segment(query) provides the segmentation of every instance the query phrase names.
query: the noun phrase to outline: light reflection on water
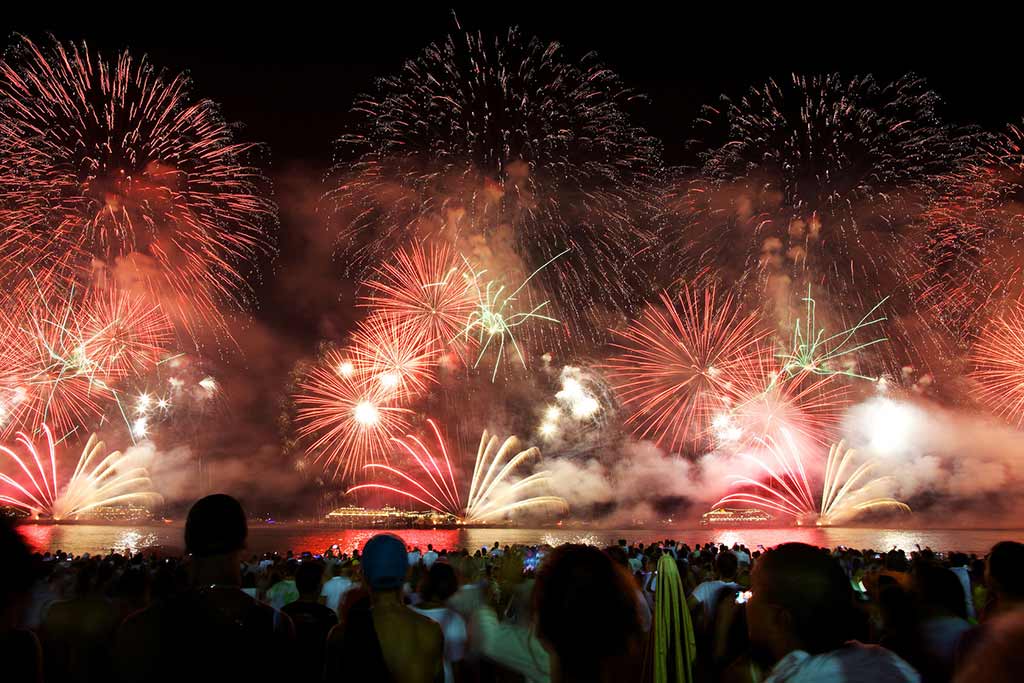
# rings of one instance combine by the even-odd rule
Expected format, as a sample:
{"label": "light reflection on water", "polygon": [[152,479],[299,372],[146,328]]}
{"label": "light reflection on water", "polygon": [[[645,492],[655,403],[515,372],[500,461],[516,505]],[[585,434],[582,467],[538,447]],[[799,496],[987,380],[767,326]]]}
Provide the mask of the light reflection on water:
{"label": "light reflection on water", "polygon": [[[715,541],[731,545],[738,542],[752,548],[762,545],[768,547],[792,540],[830,548],[839,545],[887,550],[895,546],[910,551],[918,544],[938,550],[959,550],[982,554],[1001,540],[1024,541],[1024,530],[988,529],[901,529],[797,527],[793,528],[686,528],[635,530],[531,529],[455,529],[391,530],[409,545],[425,548],[428,543],[439,549],[490,547],[496,540],[502,544],[523,544],[581,542],[603,545],[613,544],[620,538],[646,543],[671,537],[690,544]],[[184,545],[182,525],[47,525],[25,524],[16,527],[30,546],[39,551],[62,549],[75,554],[160,546],[166,551],[180,553]],[[295,551],[321,553],[335,544],[347,551],[360,546],[381,530],[294,526],[257,526],[250,529],[248,548],[251,553]]]}

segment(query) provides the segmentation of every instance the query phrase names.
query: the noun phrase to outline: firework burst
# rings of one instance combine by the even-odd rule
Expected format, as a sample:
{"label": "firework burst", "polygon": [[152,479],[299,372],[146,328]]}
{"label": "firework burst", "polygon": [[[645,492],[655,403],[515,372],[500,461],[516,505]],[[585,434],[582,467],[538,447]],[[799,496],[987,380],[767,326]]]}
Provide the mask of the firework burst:
{"label": "firework burst", "polygon": [[661,297],[662,307],[650,306],[626,330],[616,333],[620,339],[613,344],[620,351],[605,364],[609,379],[622,403],[633,411],[626,421],[640,439],[651,438],[673,450],[685,446],[697,447],[708,441],[710,422],[721,409],[734,404],[739,397],[754,395],[761,390],[751,366],[759,363],[762,352],[760,343],[769,333],[759,326],[757,315],[742,315],[730,294],[719,300],[713,287],[700,291],[684,290],[675,302],[666,292]]}
{"label": "firework burst", "polygon": [[755,447],[764,438],[780,439],[783,431],[792,434],[798,443],[824,447],[833,441],[838,433],[841,420],[850,399],[849,389],[833,375],[820,375],[806,371],[793,374],[780,368],[766,348],[760,355],[757,362],[748,366],[754,377],[743,385],[755,384],[761,388],[752,395],[739,396],[734,404],[716,414],[712,420],[712,427],[718,445],[735,452],[745,452]]}
{"label": "firework burst", "polygon": [[749,491],[729,494],[718,501],[715,506],[732,503],[748,504],[767,509],[792,517],[798,524],[812,522],[822,527],[851,520],[866,510],[893,509],[910,512],[909,506],[880,492],[891,482],[885,477],[866,479],[876,463],[869,460],[855,467],[856,451],[847,449],[844,442],[831,445],[827,459],[819,505],[816,500],[802,457],[801,450],[787,431],[783,431],[779,440],[766,439],[761,444],[771,457],[766,459],[748,455],[766,477],[765,482],[746,477],[734,477],[736,486],[748,487]]}
{"label": "firework burst", "polygon": [[691,256],[681,262],[692,273],[704,268],[721,269],[741,285],[752,284],[756,294],[787,315],[792,296],[812,283],[823,291],[823,299],[841,327],[850,327],[875,303],[888,296],[898,315],[893,321],[894,344],[878,345],[860,354],[873,373],[900,368],[910,358],[930,358],[916,348],[923,343],[906,316],[914,316],[917,307],[909,286],[923,269],[922,250],[911,244],[921,217],[938,194],[943,181],[973,149],[974,137],[952,129],[938,117],[939,98],[918,78],[909,75],[886,85],[870,77],[846,79],[831,74],[770,81],[736,101],[724,99],[720,108],[708,108],[708,121],[721,123],[729,141],[706,154],[702,177],[678,193],[692,223],[680,232],[672,251],[686,250]]}
{"label": "firework burst", "polygon": [[426,339],[437,353],[443,353],[463,330],[467,318],[475,306],[475,301],[470,274],[464,261],[450,247],[415,244],[411,248],[398,250],[392,258],[381,263],[374,275],[363,284],[371,292],[363,298],[362,304],[407,326],[412,334]]}
{"label": "firework burst", "polygon": [[640,278],[640,263],[656,241],[637,216],[652,215],[653,179],[659,168],[660,144],[630,122],[624,108],[631,96],[614,72],[589,57],[579,62],[567,58],[559,44],[523,39],[514,28],[503,37],[487,38],[478,33],[463,33],[428,47],[396,74],[380,81],[376,92],[359,98],[354,109],[362,123],[340,143],[356,155],[355,163],[340,163],[338,185],[332,194],[345,227],[340,240],[355,265],[380,261],[381,254],[413,239],[441,238],[463,245],[481,238],[493,249],[507,243],[525,263],[528,271],[569,248],[575,258],[557,263],[541,276],[542,285],[572,322],[589,330],[588,311],[597,302],[619,309],[631,307]]}
{"label": "firework burst", "polygon": [[1024,305],[1015,302],[1007,312],[992,319],[976,342],[972,356],[974,368],[971,374],[974,396],[996,414],[1018,427],[1024,424]]}
{"label": "firework burst", "polygon": [[294,400],[297,407],[298,436],[309,439],[308,450],[314,452],[313,462],[323,461],[328,469],[333,468],[333,477],[352,478],[368,463],[376,460],[387,461],[390,450],[390,437],[406,429],[410,410],[393,405],[391,393],[379,382],[368,382],[357,369],[351,373],[341,371],[351,362],[345,354],[332,349],[300,380]]}
{"label": "firework burst", "polygon": [[352,369],[350,374],[371,385],[376,383],[382,391],[393,399],[408,399],[423,393],[434,380],[433,369],[436,363],[436,355],[432,341],[423,337],[399,319],[385,315],[374,315],[360,323],[357,329],[353,334],[346,359],[339,362],[338,371],[342,373],[348,372],[348,366],[340,367],[347,362],[351,364]]}
{"label": "firework burst", "polygon": [[541,471],[517,480],[513,479],[522,465],[541,456],[538,448],[518,450],[518,440],[511,436],[503,442],[485,430],[480,440],[469,492],[464,502],[445,442],[437,425],[433,420],[427,420],[438,447],[434,453],[416,436],[393,439],[417,466],[407,471],[385,464],[370,463],[365,468],[390,474],[398,480],[400,486],[378,483],[362,484],[349,489],[349,493],[359,490],[379,490],[397,494],[423,504],[434,510],[457,517],[464,523],[488,523],[499,521],[524,510],[550,510],[567,511],[568,507],[564,499],[554,496],[529,494],[549,486],[550,472]]}
{"label": "firework burst", "polygon": [[42,427],[47,449],[41,454],[35,443],[24,433],[18,433],[17,441],[31,457],[31,462],[22,458],[12,449],[0,445],[0,451],[16,465],[15,476],[24,477],[24,484],[8,474],[0,474],[0,483],[6,486],[8,492],[0,495],[0,503],[16,506],[34,515],[43,514],[55,520],[72,519],[95,508],[129,502],[148,504],[161,501],[161,496],[150,489],[152,485],[144,468],[132,465],[126,456],[117,451],[104,455],[104,444],[94,434],[90,436],[69,480],[61,487],[58,480],[58,469],[53,436],[48,425]]}
{"label": "firework burst", "polygon": [[188,333],[201,324],[225,325],[221,308],[241,306],[248,291],[246,272],[270,247],[264,226],[273,221],[274,206],[260,194],[260,173],[243,161],[253,146],[234,142],[232,129],[212,101],[191,99],[188,78],[159,72],[146,61],[121,52],[112,62],[85,47],[53,41],[44,47],[22,37],[0,63],[0,259],[3,280],[8,283],[30,268],[50,280],[65,282],[91,277],[96,269],[123,287],[142,290]]}

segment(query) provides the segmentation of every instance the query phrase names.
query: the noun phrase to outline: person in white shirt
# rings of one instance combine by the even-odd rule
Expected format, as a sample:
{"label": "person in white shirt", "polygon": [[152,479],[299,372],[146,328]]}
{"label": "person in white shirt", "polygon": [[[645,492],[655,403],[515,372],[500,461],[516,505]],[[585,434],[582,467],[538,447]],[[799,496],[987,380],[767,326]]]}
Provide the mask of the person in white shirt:
{"label": "person in white shirt", "polygon": [[324,582],[321,592],[321,597],[325,598],[325,605],[331,609],[337,614],[339,614],[339,608],[344,596],[353,586],[353,582],[347,577],[343,575],[343,566],[339,563],[331,563],[329,570],[332,576],[328,581]]}
{"label": "person in white shirt", "polygon": [[753,568],[751,595],[745,606],[751,647],[766,659],[776,662],[763,683],[918,683],[921,677],[907,662],[885,648],[861,644],[851,639],[856,629],[855,610],[850,582],[838,562],[820,549],[802,543],[786,543],[766,552]]}
{"label": "person in white shirt", "polygon": [[422,560],[425,567],[429,569],[438,558],[438,554],[433,548],[432,544],[428,544],[427,548],[427,552],[423,554]]}
{"label": "person in white shirt", "polygon": [[414,547],[408,554],[408,564],[410,568],[414,567],[420,562],[421,558],[421,553],[418,547]]}
{"label": "person in white shirt", "polygon": [[727,550],[722,550],[716,558],[717,579],[701,583],[693,590],[692,597],[701,607],[701,628],[708,633],[713,632],[714,617],[721,600],[743,589],[735,581],[737,571],[738,561],[736,555]]}
{"label": "person in white shirt", "polygon": [[465,620],[455,610],[448,606],[447,602],[459,587],[454,569],[446,563],[434,562],[424,578],[419,592],[422,598],[419,604],[410,608],[414,611],[433,620],[441,626],[444,638],[444,667],[445,683],[455,683],[454,667],[464,659],[468,635]]}

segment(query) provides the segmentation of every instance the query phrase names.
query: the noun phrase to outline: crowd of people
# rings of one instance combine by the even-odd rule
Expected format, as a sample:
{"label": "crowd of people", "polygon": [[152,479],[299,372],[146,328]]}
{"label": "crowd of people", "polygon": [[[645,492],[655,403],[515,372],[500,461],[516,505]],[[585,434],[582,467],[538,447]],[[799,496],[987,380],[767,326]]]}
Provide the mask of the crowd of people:
{"label": "crowd of people", "polygon": [[0,525],[0,670],[4,681],[95,681],[270,680],[296,675],[305,680],[452,683],[483,681],[574,682],[910,682],[1018,681],[1024,671],[1024,543],[1000,542],[984,557],[956,553],[816,547],[792,542],[769,549],[709,544],[692,546],[672,540],[611,546],[494,546],[472,549],[409,548],[394,534],[378,534],[361,549],[329,548],[320,553],[246,554],[247,526],[241,504],[227,495],[212,495],[193,504],[185,528],[186,557],[165,557],[149,552],[113,552],[104,556],[30,553],[14,528]]}

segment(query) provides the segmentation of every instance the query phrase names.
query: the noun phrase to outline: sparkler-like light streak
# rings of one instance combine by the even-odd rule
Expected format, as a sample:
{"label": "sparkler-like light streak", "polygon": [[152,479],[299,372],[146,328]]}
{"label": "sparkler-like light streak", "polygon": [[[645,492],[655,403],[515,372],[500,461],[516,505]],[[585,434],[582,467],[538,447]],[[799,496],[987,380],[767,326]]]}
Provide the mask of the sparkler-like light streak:
{"label": "sparkler-like light streak", "polygon": [[972,355],[974,370],[969,374],[973,381],[972,392],[975,397],[990,408],[992,412],[1018,427],[1024,424],[1024,303],[1014,303],[1006,312],[993,318],[976,341]]}
{"label": "sparkler-like light streak", "polygon": [[770,332],[760,327],[757,316],[742,314],[730,294],[719,301],[712,287],[699,292],[684,289],[675,302],[666,292],[661,295],[662,307],[651,306],[623,332],[615,332],[622,340],[613,344],[621,351],[606,362],[607,375],[621,401],[634,411],[626,420],[640,439],[653,437],[658,445],[665,444],[672,451],[685,444],[699,445],[707,439],[709,423],[722,408],[734,404],[738,397],[754,395],[765,387],[750,367],[758,364],[763,353],[760,344]]}
{"label": "sparkler-like light streak", "polygon": [[539,313],[549,304],[548,300],[541,302],[528,311],[516,311],[513,306],[517,296],[535,276],[557,259],[566,254],[567,250],[558,254],[535,270],[511,293],[505,295],[505,285],[491,280],[481,289],[480,278],[486,271],[475,272],[467,260],[466,265],[470,272],[472,285],[475,290],[477,303],[468,316],[460,336],[468,339],[475,337],[481,348],[473,367],[478,367],[496,337],[498,346],[491,381],[495,380],[507,343],[512,346],[525,369],[526,361],[514,334],[516,328],[533,320],[539,320],[558,323],[558,319]]}
{"label": "sparkler-like light streak", "polygon": [[294,400],[298,408],[298,436],[311,439],[308,449],[316,453],[313,462],[324,461],[329,468],[333,464],[333,476],[351,477],[361,471],[364,465],[373,460],[388,460],[391,436],[406,428],[411,411],[394,405],[389,391],[378,382],[367,382],[358,371],[350,375],[338,372],[348,358],[341,351],[331,350],[300,380]]}
{"label": "sparkler-like light streak", "polygon": [[825,526],[850,520],[863,511],[888,508],[910,511],[909,506],[889,496],[879,495],[876,491],[891,480],[886,476],[863,481],[875,466],[875,461],[869,460],[850,470],[856,458],[856,450],[847,449],[843,441],[830,446],[819,505],[816,501],[800,450],[790,433],[784,430],[779,440],[769,438],[762,441],[762,446],[771,455],[770,460],[746,454],[766,476],[765,482],[749,477],[739,476],[733,477],[735,486],[749,486],[751,490],[728,494],[715,503],[714,507],[730,503],[748,504],[767,509],[792,517],[798,524],[811,521],[818,525]]}
{"label": "sparkler-like light streak", "polygon": [[371,291],[360,303],[410,328],[413,334],[427,339],[437,353],[444,352],[458,336],[475,304],[469,272],[464,261],[459,259],[454,250],[446,246],[415,244],[411,248],[398,250],[393,258],[382,262],[374,275],[363,284]]}
{"label": "sparkler-like light streak", "polygon": [[385,472],[401,480],[403,487],[380,483],[360,484],[349,489],[349,493],[360,490],[381,490],[404,496],[439,512],[453,515],[466,524],[495,522],[523,510],[553,509],[563,512],[569,510],[566,501],[560,497],[547,495],[528,496],[529,492],[549,486],[551,474],[545,471],[537,472],[517,481],[511,480],[520,466],[540,457],[540,451],[535,447],[520,451],[516,437],[509,437],[504,442],[484,431],[478,449],[468,496],[463,500],[444,440],[435,420],[427,419],[436,442],[438,457],[415,435],[393,439],[410,457],[421,475],[419,479],[406,471],[387,464],[369,463],[364,468]]}
{"label": "sparkler-like light streak", "polygon": [[129,502],[149,504],[162,500],[161,496],[151,490],[151,483],[145,468],[127,465],[127,457],[118,451],[103,455],[104,445],[94,433],[89,437],[71,477],[63,487],[59,486],[57,461],[53,436],[49,426],[43,424],[42,429],[46,442],[46,451],[42,457],[36,445],[29,436],[22,432],[18,433],[17,440],[31,456],[31,462],[21,458],[14,450],[0,445],[0,451],[16,464],[29,483],[24,485],[8,474],[0,474],[0,484],[4,484],[10,492],[0,494],[0,502],[21,508],[33,514],[44,514],[55,520],[72,519],[94,508]]}
{"label": "sparkler-like light streak", "polygon": [[826,337],[826,329],[816,326],[816,303],[808,289],[808,295],[803,300],[806,305],[806,312],[802,325],[800,318],[795,321],[790,347],[777,355],[784,370],[792,376],[798,373],[810,373],[824,376],[837,374],[855,378],[870,380],[877,379],[859,374],[855,371],[856,361],[854,354],[868,347],[887,341],[884,337],[865,342],[855,342],[849,346],[859,332],[886,321],[886,316],[873,317],[889,297],[884,298],[867,312],[854,326]]}

